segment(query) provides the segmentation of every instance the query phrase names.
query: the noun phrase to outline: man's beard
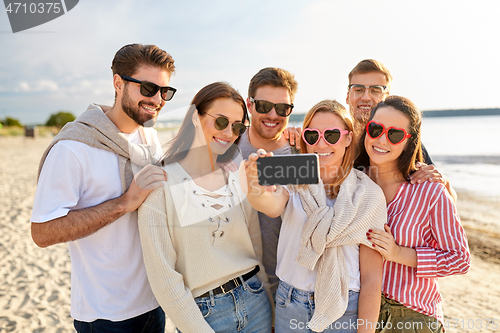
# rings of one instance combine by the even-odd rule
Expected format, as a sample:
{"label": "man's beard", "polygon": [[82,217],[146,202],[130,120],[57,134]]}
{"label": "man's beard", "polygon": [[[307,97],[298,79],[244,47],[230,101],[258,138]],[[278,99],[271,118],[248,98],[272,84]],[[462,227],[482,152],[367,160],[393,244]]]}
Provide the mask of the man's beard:
{"label": "man's beard", "polygon": [[148,105],[155,108],[158,106],[147,103],[141,102],[135,105],[133,101],[129,97],[127,89],[125,88],[121,103],[123,111],[136,123],[141,126],[148,127],[152,127],[156,122],[157,115],[149,114],[141,111],[140,106],[142,104]]}
{"label": "man's beard", "polygon": [[264,139],[269,140],[275,140],[279,138],[285,129],[286,128],[286,124],[280,123],[276,126],[276,128],[272,130],[267,128],[259,121],[258,123],[253,126],[258,135]]}

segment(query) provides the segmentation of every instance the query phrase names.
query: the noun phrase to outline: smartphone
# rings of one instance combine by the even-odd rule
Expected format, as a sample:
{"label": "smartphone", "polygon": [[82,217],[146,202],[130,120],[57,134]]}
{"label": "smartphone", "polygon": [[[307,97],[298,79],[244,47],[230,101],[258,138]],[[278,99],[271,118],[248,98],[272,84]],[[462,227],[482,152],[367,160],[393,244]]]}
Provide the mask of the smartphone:
{"label": "smartphone", "polygon": [[276,185],[283,185],[316,184],[319,182],[319,160],[317,154],[297,154],[293,155],[278,155],[271,157],[258,158],[257,162],[258,176],[259,184],[263,186]]}

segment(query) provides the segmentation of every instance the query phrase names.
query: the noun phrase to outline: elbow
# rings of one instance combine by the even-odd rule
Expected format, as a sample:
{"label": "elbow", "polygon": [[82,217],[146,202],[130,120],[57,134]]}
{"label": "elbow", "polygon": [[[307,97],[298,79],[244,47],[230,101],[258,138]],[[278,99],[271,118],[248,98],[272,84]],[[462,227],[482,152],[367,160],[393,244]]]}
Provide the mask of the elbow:
{"label": "elbow", "polygon": [[37,246],[41,248],[45,248],[51,245],[53,245],[43,231],[43,224],[45,223],[33,223],[32,221],[31,226],[31,236],[34,242]]}
{"label": "elbow", "polygon": [[471,266],[471,262],[469,253],[467,253],[467,257],[466,257],[462,268],[461,271],[462,274],[467,274],[469,271]]}

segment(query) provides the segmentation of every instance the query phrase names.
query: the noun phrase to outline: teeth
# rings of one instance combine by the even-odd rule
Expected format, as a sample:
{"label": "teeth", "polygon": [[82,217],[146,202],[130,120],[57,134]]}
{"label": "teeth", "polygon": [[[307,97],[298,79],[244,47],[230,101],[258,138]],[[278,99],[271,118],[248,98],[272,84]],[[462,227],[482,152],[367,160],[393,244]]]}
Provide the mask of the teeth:
{"label": "teeth", "polygon": [[373,149],[378,152],[382,153],[386,153],[389,152],[389,151],[378,148],[374,146]]}
{"label": "teeth", "polygon": [[153,112],[154,111],[156,111],[156,108],[153,108],[149,106],[143,105],[142,104],[143,109],[144,107],[145,109]]}
{"label": "teeth", "polygon": [[270,127],[274,127],[278,124],[276,123],[272,123],[264,122],[265,125]]}
{"label": "teeth", "polygon": [[220,139],[214,137],[215,141],[216,141],[223,145],[227,145],[229,141],[224,141]]}
{"label": "teeth", "polygon": [[333,153],[316,153],[320,156],[328,156],[332,154]]}

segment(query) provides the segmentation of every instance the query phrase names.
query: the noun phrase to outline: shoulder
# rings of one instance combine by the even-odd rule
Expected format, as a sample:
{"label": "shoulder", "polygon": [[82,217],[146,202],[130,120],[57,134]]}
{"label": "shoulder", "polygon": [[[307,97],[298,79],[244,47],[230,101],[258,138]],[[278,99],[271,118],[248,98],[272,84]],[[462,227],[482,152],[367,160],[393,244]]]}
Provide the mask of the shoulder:
{"label": "shoulder", "polygon": [[374,192],[379,193],[383,195],[383,191],[382,190],[374,181],[370,179],[370,177],[363,172],[354,168],[352,169],[351,170],[350,175],[345,179],[347,180],[348,179],[352,182],[356,184],[357,187],[361,187],[366,190],[370,192]]}
{"label": "shoulder", "polygon": [[73,158],[80,159],[83,155],[96,149],[89,146],[81,142],[73,140],[60,140],[53,145],[50,149],[47,154],[47,160],[51,160],[53,158],[61,159],[62,158]]}
{"label": "shoulder", "polygon": [[414,184],[406,183],[406,191],[408,192],[409,196],[413,198],[412,200],[416,200],[427,203],[429,207],[433,207],[439,202],[443,203],[444,202],[451,204],[454,204],[453,200],[449,194],[446,188],[443,184],[436,182],[432,182],[426,181],[419,184]]}
{"label": "shoulder", "polygon": [[432,182],[426,181],[424,182],[419,184],[419,183],[414,184],[406,183],[408,190],[412,190],[411,191],[416,193],[429,195],[433,197],[438,197],[445,194],[447,192],[446,188],[443,184],[436,182]]}

